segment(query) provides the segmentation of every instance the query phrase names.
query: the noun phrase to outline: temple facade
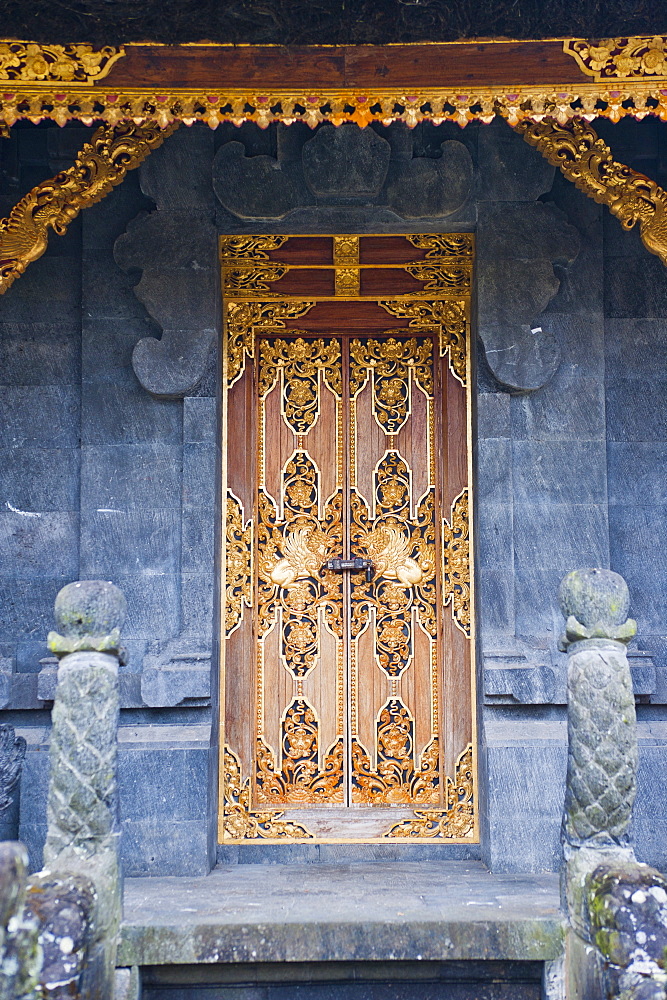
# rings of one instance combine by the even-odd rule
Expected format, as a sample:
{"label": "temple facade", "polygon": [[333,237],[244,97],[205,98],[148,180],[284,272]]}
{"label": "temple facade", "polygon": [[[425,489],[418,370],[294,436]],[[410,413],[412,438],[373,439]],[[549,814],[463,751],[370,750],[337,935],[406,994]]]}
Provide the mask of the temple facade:
{"label": "temple facade", "polygon": [[[421,121],[230,121],[169,124],[160,144],[123,181],[72,218],[1,295],[0,696],[3,719],[28,741],[20,788],[20,829],[34,871],[42,867],[56,660],[46,645],[56,593],[71,580],[110,580],[129,603],[120,669],[119,790],[122,865],[125,876],[203,876],[217,866],[371,862],[482,862],[493,874],[558,872],[567,751],[566,670],[557,584],[573,568],[607,567],[626,578],[639,634],[628,650],[638,718],[639,770],[634,822],[637,858],[661,869],[667,864],[667,640],[666,636],[667,284],[664,255],[568,177],[515,122],[473,111],[467,124],[423,114]],[[0,215],[5,216],[38,185],[74,166],[92,131],[76,111],[67,122],[18,120],[0,143]],[[615,122],[593,112],[587,122],[615,159],[659,188],[667,183],[664,122],[650,114]]]}

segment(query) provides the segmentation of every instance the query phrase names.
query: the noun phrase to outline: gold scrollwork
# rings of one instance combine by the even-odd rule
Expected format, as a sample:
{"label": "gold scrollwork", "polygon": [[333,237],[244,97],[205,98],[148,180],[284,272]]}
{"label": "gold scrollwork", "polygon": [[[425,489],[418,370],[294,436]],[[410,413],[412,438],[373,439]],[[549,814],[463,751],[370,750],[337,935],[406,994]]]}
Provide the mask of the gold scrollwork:
{"label": "gold scrollwork", "polygon": [[0,294],[4,293],[26,269],[28,265],[42,256],[46,249],[50,229],[62,236],[81,210],[101,200],[113,187],[121,183],[128,171],[134,169],[178,127],[176,123],[162,129],[153,122],[138,126],[131,121],[114,126],[103,124],[94,134],[90,143],[85,143],[72,166],[36,186],[15,205],[8,218],[0,220]]}
{"label": "gold scrollwork", "polygon": [[450,522],[443,518],[443,604],[450,604],[453,620],[466,636],[470,637],[471,618],[470,599],[469,507],[468,491],[466,487],[452,502]]}
{"label": "gold scrollwork", "polygon": [[286,320],[302,317],[315,305],[315,301],[288,301],[258,302],[232,301],[227,303],[227,379],[229,388],[239,379],[244,370],[246,355],[254,358],[254,339],[256,330],[263,331],[286,328]]}
{"label": "gold scrollwork", "polygon": [[596,81],[650,77],[667,77],[667,35],[655,35],[653,36],[630,36],[601,39],[595,43],[580,39],[568,39],[563,42],[563,51],[574,57],[579,67],[586,75],[594,77]]}
{"label": "gold scrollwork", "polygon": [[398,697],[389,699],[380,711],[377,723],[377,768],[373,770],[369,755],[358,739],[352,739],[352,799],[354,803],[373,805],[392,804],[430,804],[438,802],[440,793],[439,750],[437,738],[431,740],[420,757],[418,767],[415,763],[414,732],[414,718]]}
{"label": "gold scrollwork", "polygon": [[259,387],[260,398],[265,398],[281,374],[283,383],[281,408],[287,425],[298,435],[307,434],[317,421],[319,414],[319,371],[338,400],[342,393],[341,347],[339,341],[319,339],[309,340],[300,337],[293,340],[262,340],[260,344]]}
{"label": "gold scrollwork", "polygon": [[227,262],[242,262],[264,261],[269,259],[269,252],[279,249],[288,240],[289,236],[221,236],[220,241],[220,253],[223,264]]}
{"label": "gold scrollwork", "polygon": [[552,118],[537,122],[521,122],[515,129],[552,164],[558,167],[566,178],[597,203],[605,204],[627,231],[639,222],[641,239],[648,250],[659,257],[663,264],[667,267],[667,192],[647,177],[614,160],[610,149],[589,124],[577,119],[565,126],[557,124]]}
{"label": "gold scrollwork", "polygon": [[473,250],[473,238],[471,234],[463,233],[459,234],[423,234],[407,235],[406,237],[415,247],[426,251],[426,259],[447,259],[451,257],[458,258],[471,258]]}
{"label": "gold scrollwork", "polygon": [[410,411],[410,372],[429,398],[433,395],[432,343],[429,339],[419,340],[412,338],[403,341],[390,336],[387,340],[370,339],[362,341],[355,339],[350,344],[351,371],[350,376],[350,391],[353,398],[358,393],[367,380],[370,371],[373,376],[373,388],[374,410],[379,425],[387,435],[397,434],[408,418]]}
{"label": "gold scrollwork", "polygon": [[410,471],[397,451],[388,451],[378,464],[375,475],[376,515],[372,521],[365,499],[354,490],[350,496],[350,542],[353,555],[369,558],[375,568],[372,582],[355,584],[351,602],[351,630],[354,638],[366,627],[372,607],[376,612],[375,651],[377,663],[389,679],[398,679],[411,664],[413,653],[413,608],[422,627],[433,639],[437,632],[435,569],[434,497],[432,488],[421,500],[414,520],[410,520]]}
{"label": "gold scrollwork", "polygon": [[315,711],[303,697],[296,697],[285,712],[282,724],[282,740],[281,767],[277,768],[274,754],[262,738],[258,738],[255,782],[257,801],[263,804],[291,805],[344,804],[344,748],[342,738],[338,738],[325,756],[321,768],[319,762],[319,726]]}
{"label": "gold scrollwork", "polygon": [[240,623],[242,619],[244,606],[251,607],[253,603],[252,586],[252,557],[253,539],[252,520],[244,524],[243,506],[238,498],[229,489],[227,497],[226,540],[226,599],[225,622],[227,636],[229,636]]}
{"label": "gold scrollwork", "polygon": [[360,293],[360,272],[359,268],[351,267],[336,267],[335,272],[335,295],[340,296],[357,297]]}
{"label": "gold scrollwork", "polygon": [[453,374],[464,387],[467,383],[467,301],[463,299],[449,299],[428,301],[404,298],[390,300],[381,300],[377,303],[391,315],[407,319],[410,328],[423,327],[436,327],[439,333],[440,350],[441,356],[449,351],[449,366]]}
{"label": "gold scrollwork", "polygon": [[469,291],[471,284],[471,265],[459,265],[455,266],[444,264],[415,263],[404,266],[404,270],[417,280],[424,283],[423,288],[418,292],[411,294],[458,292]]}
{"label": "gold scrollwork", "polygon": [[333,261],[335,266],[359,266],[359,236],[348,235],[342,236],[333,236]]}
{"label": "gold scrollwork", "polygon": [[285,266],[269,264],[250,267],[223,267],[223,294],[234,297],[254,296],[258,293],[280,294],[271,290],[269,283],[278,281],[287,274],[289,269]]}
{"label": "gold scrollwork", "polygon": [[224,796],[223,815],[223,840],[234,841],[264,839],[291,840],[312,839],[313,835],[302,825],[283,819],[284,813],[273,811],[252,811],[250,803],[251,797],[250,778],[243,779],[239,757],[233,752],[229,746],[225,746],[223,756],[223,792]]}
{"label": "gold scrollwork", "polygon": [[447,805],[445,809],[431,810],[414,810],[414,819],[405,820],[393,825],[383,836],[387,838],[394,837],[417,839],[472,839],[474,835],[474,798],[473,775],[473,756],[472,745],[468,745],[457,759],[454,778],[446,777]]}
{"label": "gold scrollwork", "polygon": [[105,46],[97,50],[91,44],[39,44],[26,41],[9,40],[0,42],[0,80],[7,81],[51,84],[57,81],[68,83],[89,83],[103,79],[115,63],[126,54],[124,47]]}
{"label": "gold scrollwork", "polygon": [[259,494],[257,538],[257,552],[259,576],[257,621],[260,637],[266,635],[275,624],[280,608],[282,621],[282,657],[285,668],[296,680],[304,678],[316,665],[319,653],[319,608],[324,606],[328,625],[334,635],[342,637],[342,579],[331,572],[320,575],[320,567],[332,554],[342,551],[342,496],[340,490],[326,503],[322,520],[318,520],[319,492],[319,472],[307,452],[298,450],[287,462],[283,475],[284,522],[279,523],[275,503],[262,489]]}

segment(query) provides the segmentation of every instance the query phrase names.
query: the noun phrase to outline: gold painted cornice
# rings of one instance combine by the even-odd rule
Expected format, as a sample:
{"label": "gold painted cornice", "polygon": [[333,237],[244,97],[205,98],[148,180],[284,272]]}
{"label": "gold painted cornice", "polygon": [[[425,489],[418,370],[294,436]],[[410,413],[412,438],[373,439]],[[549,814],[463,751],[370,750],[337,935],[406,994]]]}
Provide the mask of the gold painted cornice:
{"label": "gold painted cornice", "polygon": [[155,121],[163,127],[177,120],[189,125],[200,120],[215,128],[224,121],[239,125],[249,120],[264,128],[272,122],[305,122],[313,128],[321,122],[369,124],[402,121],[411,127],[422,121],[467,123],[473,120],[489,122],[498,114],[514,125],[523,120],[550,117],[562,124],[578,116],[590,120],[599,116],[616,121],[628,114],[640,119],[649,114],[667,119],[667,36],[606,39],[595,44],[579,39],[560,39],[538,42],[498,41],[376,46],[231,46],[207,44],[169,46],[133,43],[114,49],[95,50],[87,45],[38,46],[34,43],[0,40],[0,80],[5,79],[5,89],[0,91],[0,122],[9,125],[20,119],[84,122]]}

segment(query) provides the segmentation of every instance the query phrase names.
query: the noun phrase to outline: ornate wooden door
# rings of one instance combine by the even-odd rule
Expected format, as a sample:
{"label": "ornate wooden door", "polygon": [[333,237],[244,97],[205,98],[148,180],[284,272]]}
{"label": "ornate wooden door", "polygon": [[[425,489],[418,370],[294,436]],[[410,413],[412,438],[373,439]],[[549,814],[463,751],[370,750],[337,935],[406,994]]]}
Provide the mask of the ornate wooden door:
{"label": "ornate wooden door", "polygon": [[224,475],[227,493],[224,569],[221,796],[221,841],[355,841],[429,839],[470,842],[476,838],[469,490],[469,308],[473,238],[468,234],[445,235],[301,237],[222,237],[221,246],[225,324]]}

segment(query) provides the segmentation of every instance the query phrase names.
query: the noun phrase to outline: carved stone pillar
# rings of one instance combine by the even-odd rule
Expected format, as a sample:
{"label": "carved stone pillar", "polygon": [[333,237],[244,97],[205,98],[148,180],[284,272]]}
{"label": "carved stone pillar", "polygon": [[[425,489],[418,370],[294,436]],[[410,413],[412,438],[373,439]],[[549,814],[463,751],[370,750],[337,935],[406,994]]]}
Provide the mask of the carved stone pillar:
{"label": "carved stone pillar", "polygon": [[569,918],[566,952],[564,994],[567,1000],[594,1000],[611,997],[621,1000],[654,1000],[665,996],[664,949],[667,944],[667,881],[656,871],[637,862],[631,844],[630,827],[636,790],[637,748],[635,702],[626,645],[636,633],[636,623],[628,618],[629,594],[623,577],[602,568],[571,572],[561,583],[558,600],[567,625],[559,646],[568,653],[568,768],[562,836],[565,863],[562,881],[563,902]]}
{"label": "carved stone pillar", "polygon": [[51,768],[47,810],[48,830],[44,853],[44,877],[65,873],[90,879],[94,888],[93,936],[88,945],[87,966],[96,966],[96,986],[100,1000],[113,997],[116,947],[121,915],[121,886],[118,857],[117,786],[117,734],[119,703],[118,668],[120,653],[120,630],[126,614],[125,596],[113,584],[100,581],[81,581],[64,587],[56,597],[55,616],[61,634],[49,632],[48,646],[60,659],[53,712],[50,757]]}

